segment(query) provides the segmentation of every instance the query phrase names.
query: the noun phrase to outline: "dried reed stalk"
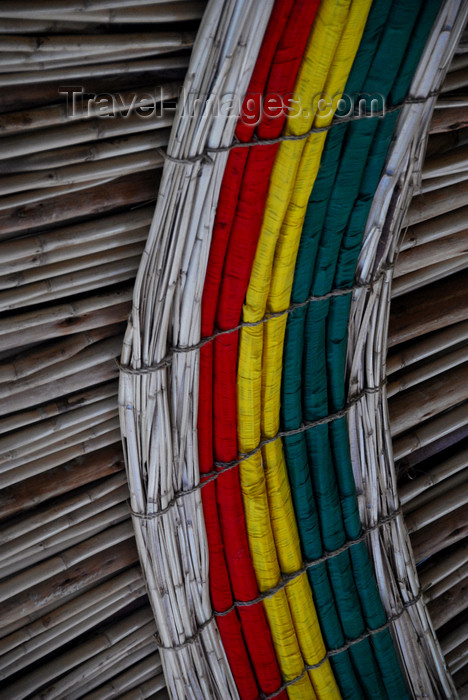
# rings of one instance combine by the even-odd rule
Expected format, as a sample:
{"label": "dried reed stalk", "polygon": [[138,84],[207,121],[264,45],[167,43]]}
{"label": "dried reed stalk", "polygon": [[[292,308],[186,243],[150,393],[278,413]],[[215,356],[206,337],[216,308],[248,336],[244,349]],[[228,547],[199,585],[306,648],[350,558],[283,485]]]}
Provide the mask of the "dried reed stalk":
{"label": "dried reed stalk", "polygon": [[406,297],[394,300],[392,307],[392,314],[390,319],[388,343],[389,347],[408,341],[431,332],[445,328],[453,324],[468,320],[468,300],[465,292],[468,281],[468,271],[462,271],[444,280],[440,280],[433,285],[430,297],[425,290],[417,290],[412,292]]}
{"label": "dried reed stalk", "polygon": [[141,203],[147,204],[155,200],[159,184],[159,170],[155,175],[151,170],[111,180],[113,181],[103,184],[96,184],[82,192],[67,194],[58,194],[47,201],[39,201],[34,204],[0,212],[0,240],[34,230],[39,227],[43,228],[72,219],[103,214],[121,207],[130,208]]}
{"label": "dried reed stalk", "polygon": [[441,518],[437,521],[414,533],[411,541],[416,561],[421,561],[429,557],[466,537],[468,533],[468,513],[466,507],[463,506]]}
{"label": "dried reed stalk", "polygon": [[117,443],[86,456],[77,458],[24,481],[16,483],[12,486],[3,490],[0,494],[1,520],[22,512],[40,504],[47,500],[88,484],[96,480],[121,471],[124,467],[122,451],[120,445]]}
{"label": "dried reed stalk", "polygon": [[457,256],[466,254],[468,247],[468,227],[458,232],[444,237],[417,247],[408,249],[400,253],[397,260],[395,268],[395,278],[399,277]]}
{"label": "dried reed stalk", "polygon": [[130,690],[152,678],[158,674],[159,667],[156,660],[152,654],[148,654],[142,661],[131,666],[128,670],[121,673],[114,679],[110,682],[100,686],[98,689],[88,694],[88,700],[109,700],[117,694],[121,694]]}
{"label": "dried reed stalk", "polygon": [[414,290],[419,289],[433,282],[447,277],[467,268],[468,264],[468,254],[464,253],[455,256],[443,261],[426,267],[398,278],[396,279],[392,289],[392,298],[396,298]]}
{"label": "dried reed stalk", "polygon": [[465,578],[443,594],[438,598],[429,602],[428,606],[434,626],[437,630],[457,615],[465,610],[468,606],[468,580]]}
{"label": "dried reed stalk", "polygon": [[[133,312],[124,343],[122,363],[135,368],[161,361],[171,341],[182,346],[197,342],[200,336],[200,303],[216,204],[227,154],[217,154],[211,167],[202,161],[191,164],[168,162],[164,169],[158,204],[135,287]],[[214,621],[209,621],[211,612],[206,581],[207,572],[206,543],[200,495],[197,491],[181,500],[176,508],[159,517],[146,520],[134,518],[136,537],[159,633],[164,646],[175,647],[174,651],[160,650],[170,694],[183,696],[194,664],[199,670],[195,695],[224,698],[237,696]],[[172,370],[143,375],[121,373],[121,420],[133,511],[143,514],[157,512],[169,502],[175,491],[193,486],[199,479],[196,444],[198,353],[175,354]],[[194,51],[185,85],[186,93],[201,98],[201,107],[195,118],[189,116],[187,104],[177,113],[168,150],[172,156],[184,158],[201,153],[207,145],[216,146],[232,142],[234,123],[219,114],[214,120],[208,112],[208,100],[217,97],[232,86],[240,96],[245,92],[272,4],[243,1],[209,4]],[[194,643],[178,647],[180,643],[196,634]],[[153,542],[165,542],[155,557]],[[191,541],[190,552],[186,550],[185,541]]]}
{"label": "dried reed stalk", "polygon": [[468,362],[462,365],[430,379],[422,386],[418,385],[401,394],[394,396],[389,404],[389,408],[392,436],[396,436],[405,431],[455,406],[468,398]]}
{"label": "dried reed stalk", "polygon": [[466,403],[430,420],[415,429],[407,431],[407,432],[393,441],[393,451],[395,460],[398,460],[450,433],[465,425],[468,417],[468,404]]}
{"label": "dried reed stalk", "polygon": [[[151,618],[151,610],[145,607],[111,626],[107,626],[104,633],[87,639],[83,643],[35,669],[9,685],[8,692],[12,697],[30,694],[40,689],[44,698],[58,697],[59,693],[68,690],[73,681],[74,674],[72,669],[78,667],[76,672],[84,675],[87,668],[91,667],[95,674],[99,668],[99,662],[103,662],[102,652],[107,649],[107,657],[112,656],[109,651],[117,652],[114,658],[118,658],[117,654],[128,652],[144,640],[146,644],[154,630],[154,623]],[[55,679],[60,672],[61,677],[67,671],[72,671],[51,686],[42,688]]]}
{"label": "dried reed stalk", "polygon": [[449,478],[468,466],[468,448],[467,448],[438,463],[436,467],[428,470],[421,476],[413,480],[402,485],[399,491],[400,500],[403,505],[409,504],[420,494],[424,493],[426,489],[430,488]]}
{"label": "dried reed stalk", "polygon": [[456,474],[455,479],[458,483],[449,490],[445,487],[454,484],[451,479],[446,483],[442,484],[442,490],[433,489],[434,492],[431,498],[431,502],[421,506],[406,515],[405,520],[408,530],[411,533],[416,531],[436,521],[440,518],[463,506],[468,498],[468,485],[466,482],[467,473]]}
{"label": "dried reed stalk", "polygon": [[67,602],[53,609],[44,617],[40,617],[35,620],[29,620],[29,624],[6,637],[0,639],[0,658],[3,664],[4,657],[11,652],[16,660],[19,656],[19,651],[15,653],[14,649],[32,650],[46,643],[69,627],[79,624],[82,619],[86,619],[89,615],[88,606],[104,607],[128,591],[139,590],[142,584],[141,571],[137,565],[132,567],[118,574],[112,579],[93,587]]}
{"label": "dried reed stalk", "polygon": [[418,384],[420,384],[433,377],[443,373],[467,361],[468,345],[463,345],[450,352],[448,352],[428,362],[421,363],[415,368],[400,375],[394,380],[389,382],[387,386],[387,395],[389,399],[396,394]]}
{"label": "dried reed stalk", "polygon": [[387,358],[386,363],[387,377],[395,372],[432,356],[468,339],[468,322],[463,322],[438,331],[411,343],[409,346],[399,347],[395,347],[393,351]]}
{"label": "dried reed stalk", "polygon": [[444,654],[447,654],[467,638],[468,632],[468,619],[466,622],[442,637],[441,643]]}
{"label": "dried reed stalk", "polygon": [[17,646],[0,657],[0,676],[2,680],[20,671],[27,666],[57,650],[93,627],[103,622],[110,617],[117,614],[123,608],[144,596],[144,585],[141,579],[137,585],[121,588],[117,588],[115,593],[107,598],[102,603],[92,604],[92,593],[86,616],[75,619],[67,620],[65,625],[57,625],[53,631],[53,635],[46,632],[30,642]]}
{"label": "dried reed stalk", "polygon": [[87,558],[82,563],[69,568],[64,572],[37,585],[32,589],[28,587],[21,593],[9,599],[0,606],[4,634],[10,634],[22,627],[29,616],[34,615],[47,608],[54,603],[59,605],[69,597],[77,595],[81,591],[136,563],[138,559],[134,541],[129,539],[108,548],[93,556]]}
{"label": "dried reed stalk", "polygon": [[425,593],[425,600],[428,602],[437,598],[460,582],[464,580],[468,577],[468,557],[464,561],[457,570],[446,576],[437,584],[433,586],[430,590]]}

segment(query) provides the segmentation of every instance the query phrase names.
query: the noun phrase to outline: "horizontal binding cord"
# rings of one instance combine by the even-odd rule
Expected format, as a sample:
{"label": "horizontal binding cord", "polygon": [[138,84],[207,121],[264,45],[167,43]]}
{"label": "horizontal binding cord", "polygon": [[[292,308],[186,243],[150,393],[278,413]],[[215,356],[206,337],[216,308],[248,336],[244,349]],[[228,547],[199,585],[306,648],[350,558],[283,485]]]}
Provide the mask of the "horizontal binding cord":
{"label": "horizontal binding cord", "polygon": [[330,131],[333,127],[339,124],[344,124],[364,119],[385,117],[385,115],[399,110],[407,105],[416,104],[422,104],[439,95],[440,90],[429,92],[428,97],[414,98],[409,97],[398,104],[385,110],[380,110],[375,112],[370,115],[362,114],[355,114],[345,117],[335,117],[331,123],[322,127],[312,127],[303,134],[296,135],[292,134],[287,134],[271,139],[256,139],[246,142],[240,142],[236,140],[228,146],[208,147],[201,153],[191,156],[185,158],[172,156],[159,147],[157,151],[164,159],[174,163],[191,165],[197,162],[201,162],[213,165],[214,161],[209,154],[225,153],[237,148],[248,148],[258,146],[262,146],[273,145],[288,141],[298,141],[306,139],[311,135]]}
{"label": "horizontal binding cord", "polygon": [[319,668],[330,658],[346,651],[355,645],[370,637],[378,634],[391,626],[395,622],[411,607],[419,602],[423,594],[420,590],[418,595],[403,605],[399,612],[387,619],[386,623],[374,629],[367,629],[362,635],[352,640],[348,640],[342,647],[327,651],[323,658],[317,664],[305,664],[303,672],[298,676],[282,684],[282,686],[272,693],[267,695],[260,693],[261,700],[272,700],[285,690],[290,686],[298,682],[304,677],[307,672],[315,670]]}
{"label": "horizontal binding cord", "polygon": [[326,424],[345,417],[352,407],[367,395],[380,392],[386,384],[386,378],[377,386],[364,389],[363,391],[351,398],[343,409],[334,413],[313,421],[306,422],[297,428],[288,430],[280,431],[270,438],[266,438],[259,443],[254,449],[247,453],[241,453],[238,459],[230,462],[215,462],[215,466],[218,467],[219,471],[212,471],[200,475],[201,481],[191,488],[176,492],[165,507],[155,512],[146,514],[137,512],[130,508],[131,515],[140,520],[153,520],[162,516],[172,509],[178,501],[196,492],[219,477],[226,472],[238,466],[243,462],[249,459],[259,452],[264,446],[273,442],[282,437],[286,437],[299,434],[312,429],[318,426]]}
{"label": "horizontal binding cord", "polygon": [[237,332],[245,328],[251,328],[266,324],[270,319],[280,318],[293,312],[297,309],[303,308],[314,302],[324,301],[336,297],[345,296],[354,292],[365,289],[372,290],[375,284],[386,275],[389,270],[393,269],[395,263],[390,263],[383,266],[377,276],[373,278],[368,282],[341,289],[335,289],[323,295],[310,295],[304,302],[296,302],[290,305],[287,309],[277,312],[270,313],[258,321],[252,322],[242,322],[234,327],[224,330],[217,330],[211,335],[203,338],[195,344],[181,347],[174,347],[170,348],[167,355],[160,361],[152,365],[134,368],[122,364],[116,360],[117,366],[123,373],[131,375],[140,375],[149,374],[169,367],[172,363],[174,354],[188,353],[200,349],[207,344],[214,341],[219,337]]}
{"label": "horizontal binding cord", "polygon": [[368,534],[395,520],[402,513],[402,509],[398,508],[387,516],[382,517],[374,525],[362,529],[362,534],[356,539],[348,541],[337,549],[326,553],[321,557],[310,561],[306,561],[301,569],[289,574],[281,574],[281,579],[277,585],[261,593],[254,599],[247,601],[235,601],[227,610],[220,612],[214,611],[214,617],[220,617],[225,616],[232,612],[235,608],[248,607],[255,605],[273,596],[283,589],[290,583],[308,571],[347,551],[354,546],[364,541]]}
{"label": "horizontal binding cord", "polygon": [[[302,673],[289,681],[286,682],[275,691],[268,695],[260,693],[261,700],[271,700],[290,686],[298,682],[304,677],[307,672],[319,669],[330,658],[340,654],[348,650],[352,647],[368,638],[379,634],[389,627],[396,621],[411,607],[419,602],[424,592],[420,590],[417,596],[410,600],[404,603],[398,613],[387,618],[386,622],[382,625],[376,628],[368,628],[358,637],[352,640],[348,640],[340,647],[333,649],[327,651],[320,661],[315,664],[305,664]],[[213,613],[209,618],[202,623],[190,637],[186,638],[183,642],[168,646],[164,645],[157,634],[153,635],[159,649],[166,652],[175,652],[188,647],[197,641],[204,629],[213,621],[215,614]]]}

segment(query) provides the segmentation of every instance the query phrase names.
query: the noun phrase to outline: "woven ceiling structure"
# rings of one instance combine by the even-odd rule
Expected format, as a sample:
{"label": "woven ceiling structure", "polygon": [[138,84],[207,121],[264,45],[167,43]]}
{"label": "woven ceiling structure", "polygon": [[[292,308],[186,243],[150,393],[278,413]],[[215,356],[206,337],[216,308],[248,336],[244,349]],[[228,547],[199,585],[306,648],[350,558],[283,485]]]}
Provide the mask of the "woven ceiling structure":
{"label": "woven ceiling structure", "polygon": [[468,697],[467,554],[468,242],[468,3],[464,0],[174,0],[0,1],[0,307],[0,503],[0,690],[2,698],[103,698],[382,699]]}

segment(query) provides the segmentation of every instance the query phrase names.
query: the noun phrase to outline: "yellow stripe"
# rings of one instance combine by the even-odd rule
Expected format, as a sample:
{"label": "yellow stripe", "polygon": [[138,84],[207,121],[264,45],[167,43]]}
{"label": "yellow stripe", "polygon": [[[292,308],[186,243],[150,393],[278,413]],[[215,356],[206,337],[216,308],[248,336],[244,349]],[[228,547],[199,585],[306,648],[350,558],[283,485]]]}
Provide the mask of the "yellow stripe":
{"label": "yellow stripe", "polygon": [[[289,304],[296,257],[308,199],[317,173],[326,135],[313,134],[307,140],[281,143],[272,173],[267,203],[243,312],[243,321],[259,321],[267,311],[284,310]],[[363,31],[372,0],[322,0],[296,84],[297,114],[288,118],[287,131],[293,134],[304,134],[312,124],[322,126],[330,122],[352,65]],[[241,464],[240,472],[249,541],[259,589],[265,590],[278,584],[281,572],[293,572],[301,567],[302,558],[281,440],[277,440],[263,448],[262,452]],[[255,448],[261,438],[275,435],[279,428],[279,415],[283,346],[286,316],[258,327],[241,329],[238,371],[238,420],[239,448],[243,453]],[[264,602],[283,676],[288,681],[302,672],[304,662],[313,665],[323,658],[325,651],[308,580],[305,574],[289,584],[284,591]],[[329,700],[341,697],[330,666],[328,662],[308,673],[317,697]],[[306,678],[288,688],[289,698],[314,697],[311,685],[303,683]],[[321,112],[314,117],[313,110],[322,92],[336,97],[327,113]]]}

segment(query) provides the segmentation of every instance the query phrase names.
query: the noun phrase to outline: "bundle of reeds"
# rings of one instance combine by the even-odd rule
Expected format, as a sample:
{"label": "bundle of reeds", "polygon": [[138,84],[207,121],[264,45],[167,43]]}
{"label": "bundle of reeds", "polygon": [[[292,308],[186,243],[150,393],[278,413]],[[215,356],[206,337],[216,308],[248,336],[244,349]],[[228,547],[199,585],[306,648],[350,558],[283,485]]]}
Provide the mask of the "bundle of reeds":
{"label": "bundle of reeds", "polygon": [[389,353],[387,364],[390,423],[401,503],[427,607],[447,664],[462,697],[467,693],[466,669],[468,664],[466,630],[468,562],[467,553],[468,457],[464,442],[468,433],[468,403],[467,376],[468,358],[466,293],[468,260],[467,255],[468,207],[457,205],[467,186],[465,132],[463,128],[443,139],[439,136],[440,114],[460,102],[459,91],[466,94],[468,76],[460,55],[454,58],[431,124],[427,156],[422,169],[422,186],[410,205],[406,220],[410,225],[404,227],[395,266],[390,312]]}
{"label": "bundle of reeds", "polygon": [[[466,607],[460,597],[464,576],[453,572],[464,560],[459,544],[466,532],[464,525],[466,496],[463,454],[454,447],[454,452],[443,452],[452,443],[446,439],[448,434],[459,435],[466,425],[466,284],[466,250],[464,209],[466,194],[463,131],[454,139],[441,133],[455,124],[443,98],[431,121],[436,91],[446,93],[462,85],[456,71],[443,80],[466,23],[468,9],[457,3],[445,3],[410,92],[426,102],[405,107],[400,116],[402,128],[395,141],[369,217],[358,269],[358,285],[374,280],[370,289],[358,290],[353,300],[349,330],[348,359],[350,396],[368,393],[351,408],[349,419],[354,474],[358,485],[361,519],[370,526],[383,516],[397,514],[392,521],[370,536],[369,542],[382,598],[389,613],[409,604],[405,614],[395,622],[396,635],[412,679],[415,696],[422,690],[417,681],[426,678],[436,697],[456,697],[456,691],[449,671],[460,670],[460,655],[447,669],[435,630]],[[453,577],[444,584],[440,558],[424,566],[419,579],[417,563],[450,546],[446,577]],[[437,441],[444,457],[439,469],[427,449]],[[434,134],[429,137],[429,157],[424,164],[425,133]],[[442,31],[444,21],[451,27],[450,40],[446,42]],[[437,588],[433,598],[425,592],[429,583]],[[420,452],[422,457],[405,466],[405,460]],[[457,641],[463,646],[464,636],[442,648],[452,650]],[[419,470],[424,458],[430,467],[426,473]],[[386,363],[387,345],[391,350]],[[400,257],[395,258],[401,243]]]}
{"label": "bundle of reeds", "polygon": [[[182,348],[198,342],[200,335],[200,301],[215,209],[227,153],[203,157],[204,149],[230,145],[235,123],[222,109],[213,115],[212,106],[233,91],[243,99],[273,3],[244,0],[221,3],[212,2],[207,8],[183,89],[190,99],[179,108],[168,148],[170,159],[165,165],[156,209],[134,291],[133,308],[123,347],[120,396],[121,420],[137,544],[160,637],[160,653],[168,685],[174,697],[185,697],[190,687],[194,696],[227,698],[238,696],[211,611],[207,581],[208,571],[207,549],[200,494],[195,488],[199,480],[196,447],[198,352],[175,353],[169,368],[165,358],[171,343]],[[172,503],[175,494],[181,490],[189,493]]]}
{"label": "bundle of reeds", "polygon": [[[206,2],[102,0],[90,3],[0,3],[1,28],[0,73],[0,151],[0,327],[1,460],[0,469],[0,681],[2,695],[9,698],[168,697],[155,637],[156,629],[146,592],[131,525],[118,416],[117,362],[130,305],[135,275],[153,214],[165,150],[188,59]],[[67,91],[76,89],[75,104]]]}

